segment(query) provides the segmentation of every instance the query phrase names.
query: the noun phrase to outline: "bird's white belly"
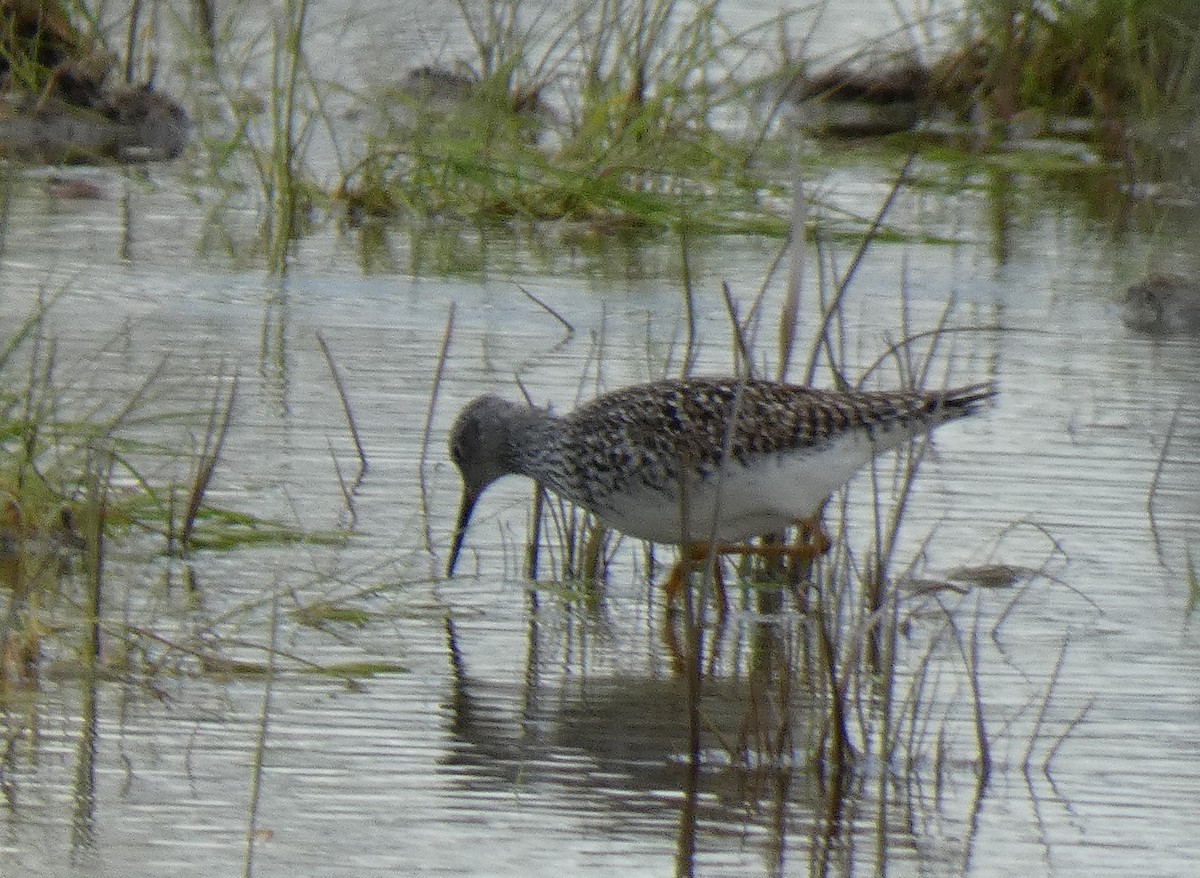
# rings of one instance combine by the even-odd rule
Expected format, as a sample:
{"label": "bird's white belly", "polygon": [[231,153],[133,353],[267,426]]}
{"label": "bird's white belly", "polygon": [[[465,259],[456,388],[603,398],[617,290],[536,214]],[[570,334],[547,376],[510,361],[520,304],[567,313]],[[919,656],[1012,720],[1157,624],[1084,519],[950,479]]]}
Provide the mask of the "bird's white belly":
{"label": "bird's white belly", "polygon": [[703,542],[713,538],[729,542],[745,540],[813,516],[831,492],[846,482],[876,452],[876,446],[865,432],[842,436],[820,448],[804,449],[758,457],[745,466],[733,460],[705,478],[688,477],[681,491],[678,484],[662,491],[639,484],[608,497],[594,510],[606,524],[628,535],[660,543]]}

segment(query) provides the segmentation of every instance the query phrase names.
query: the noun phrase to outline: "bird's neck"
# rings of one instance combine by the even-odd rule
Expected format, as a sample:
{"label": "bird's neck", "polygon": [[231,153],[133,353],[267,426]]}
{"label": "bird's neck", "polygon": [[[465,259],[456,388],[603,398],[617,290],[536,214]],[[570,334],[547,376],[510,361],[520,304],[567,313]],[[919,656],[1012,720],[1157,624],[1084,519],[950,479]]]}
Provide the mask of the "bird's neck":
{"label": "bird's neck", "polygon": [[543,409],[528,407],[514,413],[508,433],[509,466],[513,472],[541,481],[547,481],[559,442],[560,420]]}

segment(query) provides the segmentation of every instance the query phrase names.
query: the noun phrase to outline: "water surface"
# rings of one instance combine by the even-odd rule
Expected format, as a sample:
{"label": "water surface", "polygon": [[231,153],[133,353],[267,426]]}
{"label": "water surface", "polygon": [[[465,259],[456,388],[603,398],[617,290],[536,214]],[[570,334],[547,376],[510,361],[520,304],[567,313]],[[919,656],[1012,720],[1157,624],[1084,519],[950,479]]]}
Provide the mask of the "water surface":
{"label": "water surface", "polygon": [[[735,766],[720,745],[747,721],[753,700],[749,645],[762,629],[790,638],[803,628],[789,604],[779,618],[734,612],[704,688],[704,758],[689,811],[685,696],[661,634],[663,608],[635,544],[621,545],[599,602],[571,600],[548,573],[538,585],[521,575],[530,486],[513,478],[484,497],[456,580],[442,578],[459,485],[442,447],[456,408],[482,391],[518,395],[517,378],[537,402],[565,410],[593,392],[677,370],[685,331],[676,241],[536,253],[497,234],[468,271],[436,276],[411,236],[390,237],[388,268],[364,275],[354,232],[328,227],[303,240],[285,280],[237,265],[182,185],[164,167],[145,186],[102,171],[103,201],[52,202],[34,181],[16,185],[6,229],[0,292],[11,320],[29,314],[42,291],[63,289],[48,318],[69,406],[124,394],[161,368],[152,408],[206,411],[215,388],[239,381],[235,420],[211,493],[213,502],[348,539],[244,548],[168,561],[149,536],[111,545],[106,570],[109,618],[183,640],[209,630],[228,659],[263,663],[274,601],[284,617],[317,598],[368,611],[366,624],[280,625],[278,675],[223,673],[174,656],[186,673],[85,685],[71,672],[72,654],[49,656],[40,691],[2,702],[0,854],[15,874],[214,875],[242,870],[249,846],[255,875],[478,874],[841,875],[885,865],[890,874],[1189,875],[1200,855],[1193,807],[1200,793],[1200,709],[1194,687],[1200,657],[1187,584],[1200,518],[1200,343],[1128,333],[1111,305],[1121,288],[1147,269],[1183,266],[1195,236],[1168,216],[1120,234],[1035,180],[901,196],[892,218],[958,243],[874,243],[854,280],[846,306],[848,366],[865,369],[903,330],[932,328],[953,299],[952,325],[969,328],[942,347],[931,382],[996,379],[1002,397],[987,415],[942,430],[908,502],[892,580],[909,615],[901,666],[914,676],[948,618],[976,637],[980,701],[993,762],[983,789],[970,686],[952,642],[931,648],[924,718],[902,763],[862,763],[832,845],[803,751],[762,771]],[[698,372],[727,372],[732,361],[722,282],[746,314],[779,243],[726,237],[698,242],[691,254],[699,329]],[[890,172],[866,164],[816,179],[825,199],[869,215],[885,194]],[[861,556],[871,547],[873,489],[865,473],[828,515]],[[341,486],[356,470],[351,436],[315,335],[319,330],[335,356],[370,464],[349,505]],[[1012,565],[1014,583],[929,592],[920,587],[982,563]],[[767,288],[754,341],[759,366],[774,364],[780,281]],[[423,429],[450,306],[455,322],[427,448]],[[390,671],[348,682],[306,671],[303,664],[368,663]],[[573,336],[519,291],[522,286],[571,319]],[[166,432],[175,443],[203,430],[200,418]],[[265,741],[253,824],[250,816],[259,741]],[[842,268],[853,254],[849,242],[823,252]],[[163,481],[178,476],[175,463],[147,464]],[[225,217],[236,239],[254,218]],[[809,252],[808,292],[816,288],[815,250]]]}

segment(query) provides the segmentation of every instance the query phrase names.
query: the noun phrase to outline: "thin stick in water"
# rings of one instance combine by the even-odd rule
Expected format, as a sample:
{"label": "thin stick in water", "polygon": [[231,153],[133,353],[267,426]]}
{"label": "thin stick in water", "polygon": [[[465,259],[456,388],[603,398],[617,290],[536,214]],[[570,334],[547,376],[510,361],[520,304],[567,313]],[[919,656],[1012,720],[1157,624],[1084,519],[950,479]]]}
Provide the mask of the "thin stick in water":
{"label": "thin stick in water", "polygon": [[255,845],[260,836],[258,817],[265,754],[268,737],[276,659],[276,650],[278,635],[279,603],[277,594],[272,601],[272,610],[270,620],[270,637],[264,681],[264,690],[258,738],[253,759],[250,795],[248,806],[248,820],[246,846],[246,853],[243,872],[244,878],[251,878],[253,871]]}
{"label": "thin stick in water", "polygon": [[740,377],[753,378],[754,371],[748,346],[740,323],[736,304],[733,299],[728,282],[722,282],[722,290],[726,311],[730,319],[731,329],[735,344],[735,364],[734,373]]}
{"label": "thin stick in water", "polygon": [[575,332],[575,327],[564,316],[541,299],[522,286],[517,286],[525,296],[552,316],[565,328],[566,334],[563,340],[565,342],[574,336]]}
{"label": "thin stick in water", "polygon": [[435,367],[423,432],[421,450],[418,464],[419,468],[420,490],[422,513],[425,526],[425,540],[426,548],[431,554],[434,550],[433,537],[430,522],[430,508],[427,475],[427,463],[437,400],[452,338],[456,311],[455,304],[451,302]]}
{"label": "thin stick in water", "polygon": [[1155,552],[1160,564],[1165,568],[1170,568],[1164,555],[1162,541],[1154,511],[1154,502],[1168,453],[1178,422],[1182,406],[1182,402],[1176,407],[1166,433],[1158,460],[1149,486],[1146,503],[1149,528],[1154,542]]}
{"label": "thin stick in water", "polygon": [[341,376],[332,355],[330,348],[319,329],[316,336],[324,356],[341,403],[360,463],[359,471],[354,483],[356,487],[360,484],[368,468],[368,462]]}
{"label": "thin stick in water", "polygon": [[341,492],[350,517],[348,525],[352,531],[357,523],[357,513],[353,493],[354,489],[347,483],[331,441],[327,445]]}
{"label": "thin stick in water", "polygon": [[188,551],[198,515],[205,495],[214,473],[229,429],[232,413],[237,395],[238,377],[235,373],[223,408],[221,404],[219,389],[214,395],[203,446],[197,465],[197,469],[188,498],[182,530],[179,536],[181,552]]}
{"label": "thin stick in water", "polygon": [[851,262],[838,285],[834,296],[826,312],[823,323],[815,337],[815,343],[809,359],[808,370],[804,383],[811,384],[814,377],[820,349],[824,346],[832,357],[832,341],[830,337],[830,326],[834,318],[840,314],[845,296],[850,284],[870,245],[875,239],[881,229],[884,217],[890,209],[901,189],[907,181],[910,169],[916,158],[916,153],[912,152],[908,156],[893,185],[873,220]]}
{"label": "thin stick in water", "polygon": [[781,308],[779,327],[779,357],[778,376],[781,380],[786,376],[794,347],[794,337],[798,321],[803,285],[805,231],[807,218],[807,202],[798,159],[794,164],[793,195],[788,234],[788,272],[785,298]]}
{"label": "thin stick in water", "polygon": [[685,377],[690,374],[698,353],[697,319],[693,281],[688,253],[688,236],[685,229],[681,228],[680,235],[682,285],[683,289],[687,332],[681,374]]}

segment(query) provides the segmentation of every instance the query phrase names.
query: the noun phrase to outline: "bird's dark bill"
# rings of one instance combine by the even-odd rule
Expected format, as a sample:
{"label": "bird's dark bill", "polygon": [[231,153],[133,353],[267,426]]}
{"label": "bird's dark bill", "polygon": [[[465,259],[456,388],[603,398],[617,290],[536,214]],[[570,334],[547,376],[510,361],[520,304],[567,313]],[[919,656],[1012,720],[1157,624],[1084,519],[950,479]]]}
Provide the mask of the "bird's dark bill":
{"label": "bird's dark bill", "polygon": [[464,492],[461,503],[449,561],[446,574],[448,578],[453,576],[455,568],[465,537],[474,506],[478,495],[470,492]]}

